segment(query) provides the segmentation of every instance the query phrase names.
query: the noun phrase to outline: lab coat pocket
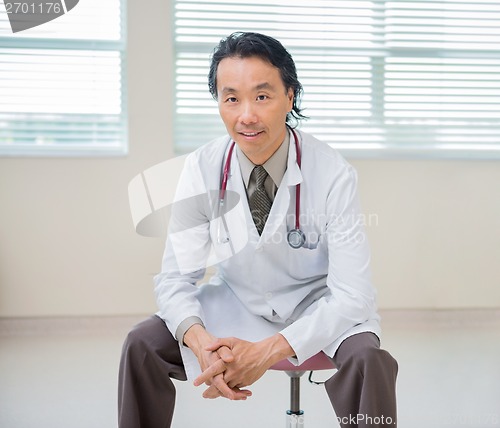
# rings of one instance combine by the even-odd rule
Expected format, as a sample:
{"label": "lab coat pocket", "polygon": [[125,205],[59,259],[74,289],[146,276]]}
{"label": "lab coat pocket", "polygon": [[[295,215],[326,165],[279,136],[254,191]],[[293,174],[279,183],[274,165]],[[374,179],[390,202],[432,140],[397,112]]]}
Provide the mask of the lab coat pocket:
{"label": "lab coat pocket", "polygon": [[325,251],[322,251],[321,245],[319,245],[314,248],[303,247],[298,249],[289,249],[288,256],[290,276],[295,279],[306,282],[314,277],[326,275],[328,271],[328,259]]}

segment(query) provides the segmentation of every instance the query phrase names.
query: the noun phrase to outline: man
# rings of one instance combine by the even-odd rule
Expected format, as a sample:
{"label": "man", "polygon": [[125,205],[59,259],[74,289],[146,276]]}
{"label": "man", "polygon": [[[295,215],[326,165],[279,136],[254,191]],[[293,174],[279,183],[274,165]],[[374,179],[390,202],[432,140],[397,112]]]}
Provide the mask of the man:
{"label": "man", "polygon": [[[398,364],[387,352],[379,348],[380,327],[369,269],[369,252],[363,230],[356,192],[356,172],[336,151],[306,133],[293,130],[287,125],[302,118],[299,103],[302,90],[292,57],[277,40],[257,33],[235,33],[220,42],[213,55],[209,75],[209,85],[230,138],[219,138],[188,156],[178,187],[177,198],[180,204],[174,205],[161,273],[155,277],[159,313],[135,327],[128,336],[124,345],[119,379],[119,427],[170,427],[174,408],[175,389],[171,379],[193,379],[195,385],[208,384],[203,396],[207,398],[225,397],[231,400],[245,400],[252,394],[247,388],[259,379],[272,365],[286,358],[298,365],[321,350],[332,358],[338,370],[324,385],[342,426],[378,426],[377,422],[396,424],[395,384]],[[197,287],[211,261],[215,260],[216,274],[207,284]],[[288,232],[300,228],[299,243],[294,249],[287,241]],[[214,216],[214,208],[232,196],[233,204]]]}

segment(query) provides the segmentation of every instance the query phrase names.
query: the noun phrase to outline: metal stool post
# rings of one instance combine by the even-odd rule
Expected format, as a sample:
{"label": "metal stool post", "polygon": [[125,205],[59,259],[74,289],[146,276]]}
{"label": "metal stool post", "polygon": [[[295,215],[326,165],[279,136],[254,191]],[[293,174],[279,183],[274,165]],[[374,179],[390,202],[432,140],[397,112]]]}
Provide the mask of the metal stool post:
{"label": "metal stool post", "polygon": [[304,411],[300,409],[300,377],[306,372],[302,371],[285,371],[290,377],[290,409],[286,411],[287,417],[286,428],[304,428]]}
{"label": "metal stool post", "polygon": [[302,365],[297,366],[286,360],[282,360],[270,368],[273,370],[285,371],[290,378],[290,408],[286,413],[286,428],[304,428],[304,411],[300,409],[300,378],[306,371],[324,370],[333,369],[335,368],[331,359],[322,352],[320,352],[304,362]]}

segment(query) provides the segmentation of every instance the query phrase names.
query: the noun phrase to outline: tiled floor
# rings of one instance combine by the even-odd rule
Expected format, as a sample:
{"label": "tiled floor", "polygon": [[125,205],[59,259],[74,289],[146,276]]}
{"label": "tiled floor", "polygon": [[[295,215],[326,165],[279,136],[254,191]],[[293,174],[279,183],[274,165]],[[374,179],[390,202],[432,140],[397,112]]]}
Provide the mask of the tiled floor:
{"label": "tiled floor", "polygon": [[[116,380],[121,344],[128,328],[141,317],[130,318],[25,320],[0,320],[0,428],[116,428]],[[407,311],[383,312],[383,347],[389,350],[399,362],[398,399],[400,428],[431,428],[454,427],[483,428],[500,427],[500,310],[431,312]],[[253,387],[254,396],[246,402],[208,401],[200,397],[201,391],[186,383],[178,382],[178,402],[173,428],[283,427],[288,400],[288,379],[285,374],[270,372]],[[309,384],[304,377],[302,389],[302,407],[306,412],[306,427],[323,428],[335,426],[335,417],[322,387]],[[315,377],[325,378],[324,372]]]}

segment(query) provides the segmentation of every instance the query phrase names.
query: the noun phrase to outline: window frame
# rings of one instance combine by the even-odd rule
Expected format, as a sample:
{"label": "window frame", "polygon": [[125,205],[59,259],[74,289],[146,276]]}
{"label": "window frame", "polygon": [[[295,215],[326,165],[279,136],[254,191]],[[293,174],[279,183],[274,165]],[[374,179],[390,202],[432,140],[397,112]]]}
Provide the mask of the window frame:
{"label": "window frame", "polygon": [[[82,144],[78,145],[66,144],[41,145],[16,143],[12,144],[0,144],[0,158],[39,158],[54,157],[58,158],[109,157],[125,157],[129,151],[128,100],[127,57],[127,0],[118,0],[120,5],[120,40],[100,40],[58,39],[35,37],[25,37],[19,38],[0,35],[0,48],[35,49],[85,50],[100,51],[116,51],[120,58],[120,68],[121,118],[120,123],[122,139],[119,145],[108,147],[102,145]],[[78,7],[67,13],[77,13]],[[50,124],[50,120],[45,123]]]}
{"label": "window frame", "polygon": [[[465,143],[455,144],[450,143],[444,144],[440,143],[436,133],[428,142],[423,140],[419,143],[406,144],[400,139],[389,140],[385,139],[381,144],[371,143],[367,144],[357,143],[350,148],[348,143],[343,144],[329,143],[347,157],[363,159],[440,159],[473,160],[500,160],[500,134],[492,130],[500,120],[494,118],[486,129],[477,124],[478,131],[483,130],[491,132],[493,142],[481,145],[477,143],[475,147]],[[388,46],[385,37],[382,47],[374,48],[369,55],[373,66],[372,85],[378,86],[375,90],[382,91],[382,95],[372,99],[372,107],[373,111],[377,110],[376,114],[384,116],[387,109],[377,104],[386,104],[385,95],[387,58],[411,57],[421,57],[431,61],[436,58],[446,58],[448,54],[452,58],[455,53],[459,59],[468,49],[459,50],[425,47],[405,48]],[[174,54],[175,58],[174,71],[175,80],[173,84],[176,96],[173,105],[175,141],[181,140],[178,136],[183,133],[176,128],[185,125],[187,119],[178,114],[177,82],[179,66],[177,64],[178,52],[194,52],[199,53],[207,51],[205,44],[200,43],[197,50],[195,42],[181,42],[187,48],[182,51],[178,49],[180,43],[176,40],[177,34],[176,0],[173,7],[173,22]],[[478,52],[473,52],[469,50],[467,59],[479,58],[483,59],[490,58],[496,59],[495,55],[500,49],[490,50]],[[194,142],[190,145],[191,141],[185,141],[184,145],[177,143],[174,148],[177,154],[184,154],[194,148]],[[374,121],[373,127],[380,126],[384,135],[392,132],[388,119],[384,119],[379,123]],[[410,126],[399,124],[399,131],[404,131],[403,135],[421,125],[415,124]],[[444,121],[434,129],[453,129],[453,125],[445,125]],[[373,0],[379,7],[383,7],[385,12],[385,1]],[[307,131],[307,120],[304,125],[298,128]],[[467,127],[467,120],[464,120],[461,128]],[[386,32],[384,27],[384,34],[393,35],[392,31]],[[294,57],[293,50],[294,46],[290,46],[290,51]],[[377,73],[382,73],[383,77],[376,76]],[[307,107],[304,113],[308,116]],[[297,66],[300,80],[300,70]],[[303,85],[306,93],[307,86]],[[195,0],[189,3],[196,4]],[[382,83],[377,80],[383,79]]]}

